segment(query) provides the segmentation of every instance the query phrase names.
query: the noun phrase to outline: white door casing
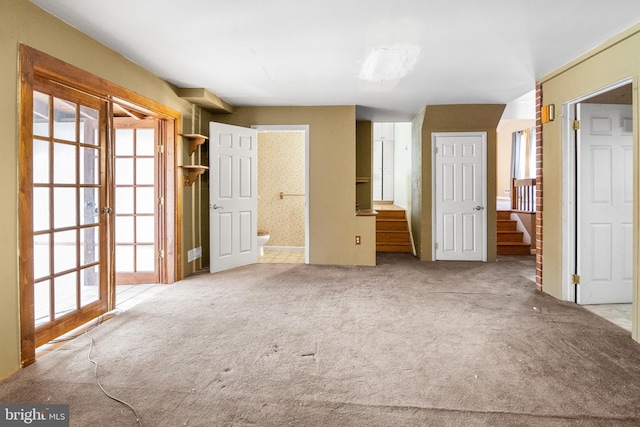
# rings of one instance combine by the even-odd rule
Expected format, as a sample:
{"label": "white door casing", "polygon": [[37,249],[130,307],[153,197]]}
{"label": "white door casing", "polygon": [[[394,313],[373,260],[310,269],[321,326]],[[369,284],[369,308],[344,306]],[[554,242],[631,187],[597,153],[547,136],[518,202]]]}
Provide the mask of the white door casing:
{"label": "white door casing", "polygon": [[257,130],[211,122],[210,127],[210,238],[210,272],[216,272],[257,262],[258,251],[257,244]]}
{"label": "white door casing", "polygon": [[433,157],[433,187],[434,237],[434,260],[486,261],[486,132],[454,133],[432,133]]}
{"label": "white door casing", "polygon": [[632,216],[633,194],[633,130],[632,121],[633,113],[631,105],[611,105],[582,103],[577,105],[577,116],[580,122],[580,128],[577,133],[578,175],[577,204],[578,208],[577,229],[577,271],[581,280],[575,291],[578,304],[628,303],[632,301],[632,248],[633,226]]}

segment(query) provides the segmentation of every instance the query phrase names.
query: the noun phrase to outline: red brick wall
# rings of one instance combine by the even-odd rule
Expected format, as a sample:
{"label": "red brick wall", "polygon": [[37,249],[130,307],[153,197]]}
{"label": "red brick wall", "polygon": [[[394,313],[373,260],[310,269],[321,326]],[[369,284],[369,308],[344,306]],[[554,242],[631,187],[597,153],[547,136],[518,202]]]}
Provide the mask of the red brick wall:
{"label": "red brick wall", "polygon": [[536,88],[536,225],[535,230],[536,252],[536,289],[542,291],[542,271],[543,267],[542,258],[543,253],[542,246],[543,214],[543,172],[542,168],[543,164],[543,151],[542,128],[541,118],[542,96],[542,87],[540,83],[536,83]]}

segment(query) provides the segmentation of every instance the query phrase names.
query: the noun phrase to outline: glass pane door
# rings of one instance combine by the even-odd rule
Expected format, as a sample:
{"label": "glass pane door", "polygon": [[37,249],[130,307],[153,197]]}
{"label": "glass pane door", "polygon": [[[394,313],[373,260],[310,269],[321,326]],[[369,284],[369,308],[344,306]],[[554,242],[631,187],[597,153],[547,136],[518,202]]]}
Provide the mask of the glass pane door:
{"label": "glass pane door", "polygon": [[101,207],[106,207],[105,140],[105,102],[63,87],[42,82],[34,86],[33,99],[32,182],[34,321],[37,346],[80,325],[107,310],[107,268],[106,257],[108,236],[107,231],[107,215],[101,214]]}
{"label": "glass pane door", "polygon": [[115,188],[115,240],[116,284],[148,284],[159,283],[158,266],[157,229],[157,216],[158,197],[156,189],[157,168],[156,163],[157,151],[157,119],[140,119],[114,118],[115,142],[114,160],[115,164],[114,180]]}

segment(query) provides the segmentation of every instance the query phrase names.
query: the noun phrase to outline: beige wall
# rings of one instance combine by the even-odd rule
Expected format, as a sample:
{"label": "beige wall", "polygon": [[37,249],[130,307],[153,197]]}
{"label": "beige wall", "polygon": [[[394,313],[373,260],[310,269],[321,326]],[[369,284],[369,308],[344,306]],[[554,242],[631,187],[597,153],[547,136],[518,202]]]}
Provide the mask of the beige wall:
{"label": "beige wall", "polygon": [[356,126],[356,177],[369,178],[369,182],[358,182],[356,186],[356,200],[358,209],[372,209],[373,203],[372,178],[373,123],[370,121],[357,121]]}
{"label": "beige wall", "polygon": [[[309,238],[308,257],[311,264],[364,265],[375,265],[375,217],[355,217],[356,137],[356,127],[355,106],[326,106],[324,107],[237,107],[233,114],[224,114],[212,115],[208,118],[214,121],[248,127],[255,125],[309,125],[309,130]],[[355,235],[361,235],[361,245],[355,245]]]}
{"label": "beige wall", "polygon": [[[268,230],[270,237],[267,246],[288,246],[305,247],[305,132],[258,132],[258,230]],[[280,199],[280,192],[287,194],[298,194],[303,196],[286,196]]]}
{"label": "beige wall", "polygon": [[[634,173],[634,233],[633,237],[634,259],[634,279],[633,338],[639,340],[638,322],[640,318],[640,298],[638,290],[638,268],[640,256],[640,244],[638,230],[640,191],[638,170],[640,151],[638,147],[638,77],[640,70],[640,24],[631,29],[619,35],[570,64],[555,72],[541,79],[543,101],[543,105],[554,104],[557,113],[561,113],[563,104],[633,76],[634,128],[634,157],[633,161]],[[561,114],[557,114],[556,120],[543,125],[543,190],[544,194],[542,259],[543,265],[543,291],[558,298],[563,298],[562,285],[567,280],[563,254],[563,214],[562,209],[563,189],[561,184],[563,179],[563,120]]]}
{"label": "beige wall", "polygon": [[[0,16],[0,63],[2,79],[0,81],[0,127],[2,131],[0,142],[3,154],[0,159],[0,197],[4,202],[0,210],[0,216],[3,220],[0,224],[0,331],[0,378],[4,378],[20,368],[19,339],[19,295],[18,256],[19,252],[18,231],[19,220],[17,215],[18,195],[18,143],[19,139],[18,118],[18,45],[22,43],[51,55],[182,113],[185,121],[190,122],[192,109],[190,104],[176,96],[172,87],[164,81],[38,8],[26,0],[2,0],[2,12]],[[186,247],[192,246],[191,202],[185,203],[185,223],[182,234]],[[184,262],[183,271],[188,274],[191,267]]]}
{"label": "beige wall", "polygon": [[[422,120],[421,135],[418,141],[416,133],[416,126],[420,123],[420,117],[414,119],[413,130],[414,134],[413,139],[412,153],[419,157],[419,163],[414,159],[414,184],[417,178],[416,167],[420,168],[421,172],[420,194],[417,199],[414,194],[412,217],[412,228],[419,222],[420,233],[414,228],[414,238],[416,245],[416,249],[421,260],[428,261],[432,260],[432,133],[437,132],[487,132],[487,151],[486,155],[487,167],[487,261],[492,262],[496,260],[496,156],[497,126],[505,107],[501,104],[469,104],[465,105],[444,105],[426,106]],[[419,204],[421,212],[414,212]],[[415,151],[416,147],[421,150],[420,155]]]}
{"label": "beige wall", "polygon": [[512,133],[518,131],[535,126],[535,120],[511,119],[507,120],[501,120],[497,129],[497,140],[496,181],[496,193],[497,197],[510,197],[510,193],[505,192],[505,189],[510,189],[511,184],[510,179],[511,160],[512,138]]}

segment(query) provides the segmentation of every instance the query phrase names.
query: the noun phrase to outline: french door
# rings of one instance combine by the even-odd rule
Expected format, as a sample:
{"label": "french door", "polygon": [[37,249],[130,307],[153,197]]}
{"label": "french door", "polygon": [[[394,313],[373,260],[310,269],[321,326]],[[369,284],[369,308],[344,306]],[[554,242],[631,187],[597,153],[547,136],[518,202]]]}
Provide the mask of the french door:
{"label": "french door", "polygon": [[114,166],[115,204],[115,254],[116,284],[151,284],[159,282],[158,265],[159,261],[157,210],[164,200],[157,190],[156,179],[158,172],[157,161],[160,154],[158,148],[158,120],[148,118],[143,120],[123,118],[114,118]]}
{"label": "french door", "polygon": [[23,256],[31,253],[33,262],[30,280],[33,284],[33,295],[26,294],[23,298],[33,298],[33,323],[36,347],[86,322],[107,311],[109,306],[108,277],[110,257],[109,252],[111,211],[107,184],[109,180],[107,164],[107,103],[100,99],[45,80],[35,79],[33,87],[33,118],[31,150],[26,149],[28,163],[26,180],[31,180],[31,210],[31,238],[21,250]]}
{"label": "french door", "polygon": [[[154,264],[158,279],[154,283],[172,283],[182,277],[180,241],[177,226],[181,213],[181,187],[175,185],[177,176],[175,163],[176,141],[181,113],[27,46],[20,44],[20,68],[19,221],[20,339],[21,362],[24,367],[34,362],[37,347],[115,308],[116,257],[115,180],[119,177],[114,173],[116,158],[128,157],[116,148],[113,121],[118,117],[129,116],[141,122],[154,123],[153,138],[146,129],[134,136],[133,157],[141,162],[126,172],[142,176],[124,191],[137,192],[133,204],[137,206],[129,221],[141,221],[131,247],[146,246],[141,250],[153,255],[145,258],[146,265]],[[149,238],[149,216],[155,224],[154,239]],[[149,179],[153,181],[156,188],[150,191]],[[150,199],[154,207],[141,201]]]}

